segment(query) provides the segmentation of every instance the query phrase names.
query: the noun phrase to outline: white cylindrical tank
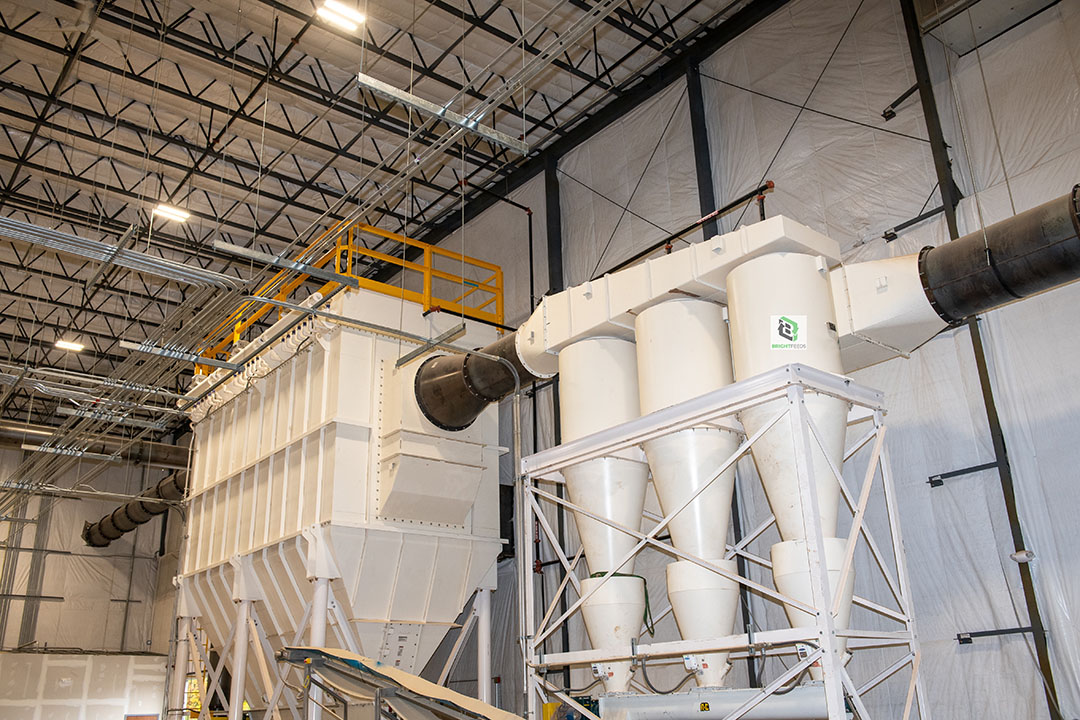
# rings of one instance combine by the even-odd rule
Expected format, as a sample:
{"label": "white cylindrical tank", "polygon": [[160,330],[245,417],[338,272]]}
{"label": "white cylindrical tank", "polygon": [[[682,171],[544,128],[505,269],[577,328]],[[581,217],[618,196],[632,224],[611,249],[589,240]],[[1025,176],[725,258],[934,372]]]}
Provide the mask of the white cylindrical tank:
{"label": "white cylindrical tank", "polygon": [[[633,343],[622,339],[602,337],[578,341],[559,353],[560,393],[560,413],[563,441],[569,441],[639,417],[636,353]],[[644,614],[645,598],[644,580],[632,575],[635,566],[633,558],[615,567],[637,542],[634,538],[595,520],[575,513],[575,520],[590,573],[595,574],[614,570],[622,575],[610,578],[583,606],[583,617],[593,648],[629,648],[631,639],[637,638]],[[648,479],[648,468],[637,451],[628,451],[619,456],[595,459],[563,470],[570,501],[630,529],[639,530]],[[629,661],[604,664],[604,685],[608,692],[628,691],[632,670]],[[582,592],[586,593],[601,580],[589,578],[582,582]]]}
{"label": "white cylindrical tank", "polygon": [[[806,543],[805,539],[778,543],[772,546],[770,553],[773,569],[774,582],[778,591],[792,598],[812,606],[814,605]],[[839,592],[842,598],[835,619],[836,629],[846,629],[849,624],[855,577],[853,566],[841,584],[840,577],[847,540],[840,538],[825,538],[825,561],[828,571],[830,598]],[[785,611],[792,627],[814,627],[815,617],[804,611],[785,605]],[[820,664],[815,663],[810,669],[811,677],[815,680],[821,680]],[[843,655],[847,642],[842,637],[837,644],[837,652]]]}
{"label": "white cylindrical tank", "polygon": [[[641,311],[635,323],[642,414],[646,414],[721,388],[733,382],[730,349],[722,307],[707,301],[688,299],[671,300]],[[691,428],[644,443],[661,509],[666,515],[683,505],[697,490],[709,482],[738,445],[738,435],[714,428]],[[731,634],[737,609],[738,584],[687,561],[673,563],[667,567],[668,595],[683,639],[703,639]],[[722,560],[726,547],[735,472],[734,465],[714,481],[668,524],[674,547],[726,567],[735,565]],[[695,663],[698,686],[719,686],[727,669],[726,652],[698,657]]]}
{"label": "white cylindrical tank", "polygon": [[[730,328],[735,377],[739,381],[784,365],[799,362],[827,372],[842,373],[842,367],[827,269],[824,259],[796,253],[779,253],[757,257],[735,268],[727,278]],[[796,472],[793,438],[789,421],[783,419],[750,448],[783,540],[806,538]],[[829,457],[837,467],[841,465],[846,426],[847,403],[836,398],[807,394],[805,404],[820,433]],[[814,476],[816,481],[822,530],[825,537],[835,537],[840,488],[817,444],[812,442]],[[778,400],[743,411],[739,416],[748,435],[752,435],[785,406],[787,400]]]}

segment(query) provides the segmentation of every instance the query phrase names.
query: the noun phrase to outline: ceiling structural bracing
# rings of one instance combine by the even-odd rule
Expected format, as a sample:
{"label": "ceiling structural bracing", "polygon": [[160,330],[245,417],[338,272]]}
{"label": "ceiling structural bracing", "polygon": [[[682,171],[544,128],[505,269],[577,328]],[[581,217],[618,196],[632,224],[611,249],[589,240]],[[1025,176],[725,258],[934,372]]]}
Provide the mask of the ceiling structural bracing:
{"label": "ceiling structural bracing", "polygon": [[[0,271],[0,419],[58,426],[52,445],[77,451],[101,433],[163,440],[177,429],[178,415],[164,410],[189,380],[193,365],[176,359],[199,348],[207,329],[216,327],[274,272],[265,255],[298,258],[330,226],[348,219],[436,243],[487,201],[478,188],[515,185],[546,163],[546,155],[581,141],[682,73],[682,69],[784,3],[777,0],[582,0],[517,3],[507,0],[417,0],[412,4],[364,0],[357,5],[367,20],[352,33],[319,17],[316,2],[288,3],[271,0],[52,0],[0,2]],[[77,461],[77,454],[36,453],[18,474],[39,479]],[[357,84],[360,73],[447,111],[444,118]],[[166,348],[168,357],[130,351],[133,344]],[[385,264],[371,261],[364,274],[385,274]],[[55,346],[65,340],[86,346],[81,353]],[[158,208],[163,205],[184,211],[186,221]],[[298,289],[298,300],[319,286],[311,283]],[[487,135],[469,132],[470,123],[492,130]],[[380,238],[367,239],[374,248],[391,248]],[[250,337],[267,327],[261,322],[247,330]]]}

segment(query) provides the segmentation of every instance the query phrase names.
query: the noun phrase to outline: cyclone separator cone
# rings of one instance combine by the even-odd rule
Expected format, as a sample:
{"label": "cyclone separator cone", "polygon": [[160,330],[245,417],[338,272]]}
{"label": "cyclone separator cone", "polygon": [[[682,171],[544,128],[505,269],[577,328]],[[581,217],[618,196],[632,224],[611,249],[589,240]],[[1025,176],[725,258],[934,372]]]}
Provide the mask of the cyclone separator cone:
{"label": "cyclone separator cone", "polygon": [[[689,561],[676,561],[666,566],[667,591],[680,632],[684,639],[703,639],[724,637],[732,634],[739,598],[738,583]],[[728,652],[703,653],[697,656],[696,680],[699,687],[721,687],[729,669]],[[737,575],[737,561],[717,558],[706,561]]]}
{"label": "cyclone separator cone", "polygon": [[[778,543],[772,546],[770,554],[773,565],[773,576],[777,590],[781,593],[809,605],[814,605],[806,540],[796,540]],[[835,598],[837,592],[841,593],[842,599],[834,619],[836,630],[847,629],[849,625],[855,578],[853,565],[842,583],[840,577],[847,540],[843,538],[824,538],[825,562],[828,572],[830,598]],[[814,616],[801,610],[785,605],[785,611],[792,628],[815,627],[816,621]],[[815,663],[810,669],[811,679],[822,680],[821,664]],[[842,656],[847,644],[846,638],[837,638],[837,653]]]}
{"label": "cyclone separator cone", "polygon": [[[574,440],[639,417],[636,358],[634,344],[623,339],[602,337],[583,340],[566,347],[559,354],[560,392],[560,415],[564,442]],[[628,450],[613,456],[594,459],[563,470],[570,502],[629,529],[639,531],[648,481],[648,468],[638,450]],[[593,648],[627,651],[639,633],[644,614],[645,602],[644,581],[638,577],[612,576],[582,605],[582,616]],[[594,519],[575,513],[575,520],[590,573],[605,573],[612,570],[627,576],[633,574],[634,558],[619,564],[637,542],[635,538]],[[633,672],[629,661],[602,663],[604,685],[607,692],[626,692]],[[582,595],[601,583],[602,577],[582,580]]]}
{"label": "cyclone separator cone", "polygon": [[[740,440],[735,433],[712,427],[691,428],[645,442],[644,447],[661,507],[665,516],[683,506],[700,488],[705,487],[668,525],[674,547],[735,572],[735,563],[722,560],[725,553],[735,475],[734,464],[717,477],[724,462],[736,451]],[[635,322],[642,414],[649,413],[727,386],[732,382],[730,351],[722,307],[703,300],[682,299],[668,301],[641,311]],[[731,635],[737,609],[738,583],[685,560],[667,565],[668,594],[681,636],[688,641]],[[696,655],[696,680],[700,687],[720,685],[727,670],[727,652]]]}
{"label": "cyclone separator cone", "polygon": [[[730,328],[735,376],[740,381],[785,365],[797,363],[837,374],[843,373],[827,264],[821,257],[795,253],[776,253],[755,258],[735,268],[727,278]],[[773,545],[773,578],[779,591],[813,606],[805,544],[810,540],[799,485],[796,447],[802,452],[801,427],[797,435],[794,415],[781,419],[750,448],[783,543]],[[804,396],[804,407],[821,436],[821,445],[810,435],[810,457],[818,504],[818,520],[826,548],[826,561],[831,573],[838,574],[845,541],[835,538],[841,491],[829,465],[842,467],[848,405],[843,400],[807,392]],[[753,435],[789,403],[785,397],[742,411],[739,416],[747,435]],[[840,611],[834,620],[837,630],[847,630],[854,583],[854,572],[842,583],[833,582],[833,592],[841,593]],[[793,627],[813,625],[814,617],[785,608]],[[815,669],[811,676],[818,678],[821,670]]]}

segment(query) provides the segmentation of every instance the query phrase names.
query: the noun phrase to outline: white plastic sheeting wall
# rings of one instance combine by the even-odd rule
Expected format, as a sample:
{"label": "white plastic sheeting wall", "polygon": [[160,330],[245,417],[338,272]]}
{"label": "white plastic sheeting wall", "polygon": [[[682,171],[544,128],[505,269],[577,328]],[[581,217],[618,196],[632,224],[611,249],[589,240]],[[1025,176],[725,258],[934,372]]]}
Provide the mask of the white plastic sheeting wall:
{"label": "white plastic sheeting wall", "polygon": [[[13,585],[7,592],[14,595],[36,594],[64,599],[60,601],[39,601],[36,622],[24,618],[25,600],[12,599],[8,608],[4,635],[0,640],[3,648],[13,648],[30,641],[34,647],[113,651],[168,652],[168,636],[152,639],[161,519],[156,519],[103,548],[89,548],[79,537],[85,521],[95,521],[119,505],[116,499],[59,499],[47,496],[32,497],[21,517],[34,519],[46,505],[47,529],[38,548],[46,552],[0,550],[4,563],[14,563]],[[132,495],[165,477],[165,471],[125,465],[112,467],[92,482],[95,490]],[[35,548],[36,524],[0,521],[0,541],[25,549]],[[0,450],[0,479],[6,478],[18,465],[23,451]],[[53,482],[60,487],[73,487],[84,479],[92,464],[80,465]],[[36,555],[44,565],[39,591],[31,583],[31,568]],[[23,621],[35,626],[21,634]]]}
{"label": "white plastic sheeting wall", "polygon": [[[765,203],[769,214],[785,214],[839,240],[849,261],[904,254],[949,240],[942,217],[909,229],[891,244],[881,238],[883,231],[941,203],[919,98],[910,97],[887,124],[880,112],[915,82],[899,6],[894,0],[796,0],[716,53],[701,68],[717,206],[771,178],[778,184]],[[993,453],[968,330],[944,332],[912,355],[857,372],[859,381],[887,392],[890,453],[898,489],[930,706],[936,717],[1039,718],[1048,716],[1030,636],[1011,635],[958,646],[956,632],[1021,626],[1028,623],[1001,490],[994,470],[954,478],[932,490],[928,475],[993,461]],[[966,196],[958,209],[961,232],[969,232],[1063,194],[1080,180],[1080,48],[1080,4],[1060,3],[959,59],[931,37],[927,41],[938,103],[959,184]],[[1072,286],[990,313],[981,321],[997,402],[1007,440],[1026,543],[1037,555],[1033,568],[1065,717],[1080,713],[1080,582],[1080,542],[1072,530],[1080,503],[1074,480],[1080,447],[1073,439],[1080,416],[1078,342],[1067,320],[1080,302],[1080,286]],[[679,81],[562,159],[559,166],[565,279],[568,286],[584,281],[699,215],[685,84]],[[744,521],[761,516],[766,506],[749,462],[742,462]],[[892,717],[905,689],[898,678],[868,695],[874,716]],[[538,405],[539,448],[553,442],[550,390],[544,390]],[[861,595],[874,591],[868,556],[857,560]],[[723,218],[721,231],[755,220],[756,207]],[[755,600],[755,617],[782,624],[781,612]],[[645,563],[654,605],[663,606],[662,575],[653,586],[651,563]],[[531,414],[526,401],[523,422],[526,453],[531,447]],[[517,660],[515,624],[502,642],[516,652],[498,656]],[[503,406],[503,443],[509,445],[510,408]],[[868,523],[879,528],[882,509],[871,504]],[[462,663],[455,677],[476,677],[470,663]],[[486,251],[477,237],[467,251],[484,258]],[[502,707],[514,709],[516,697],[507,693]],[[513,480],[507,460],[502,482]],[[746,676],[739,661],[734,682]],[[768,535],[756,549],[767,551]]]}
{"label": "white plastic sheeting wall", "polygon": [[[914,82],[898,5],[890,0],[855,2],[795,2],[715,55],[702,69],[707,108],[712,108],[710,128],[718,203],[767,176],[779,186],[768,198],[769,212],[783,212],[840,240],[848,260],[904,254],[948,239],[943,220],[925,223],[888,245],[879,237],[884,230],[939,203],[928,144],[887,131],[925,138],[925,128],[917,98],[902,105],[895,120],[884,124],[879,112]],[[993,460],[969,337],[961,330],[941,335],[912,356],[855,373],[859,380],[888,392],[890,441],[897,477],[931,705],[938,716],[1043,717],[1048,715],[1029,637],[1021,635],[978,640],[972,646],[958,646],[954,634],[967,630],[1007,628],[1028,624],[1017,569],[1008,556],[1013,546],[995,471],[955,478],[932,490],[927,475]],[[1079,179],[1080,99],[1074,38],[1080,18],[1076,3],[1061,3],[961,59],[928,38],[938,97],[958,178],[967,198],[959,208],[961,232],[968,232],[1067,192]],[[1080,494],[1068,485],[1076,443],[1061,442],[1080,419],[1075,393],[1059,391],[1076,378],[1075,364],[1045,360],[1070,356],[1050,318],[1077,303],[1079,288],[1071,287],[988,314],[983,322],[1028,546],[1038,555],[1034,569],[1044,619],[1048,622],[1061,705],[1067,717],[1077,713],[1077,631],[1076,542],[1064,532],[1080,504]],[[753,92],[808,106],[791,129],[798,109]],[[837,53],[811,96],[810,91],[834,47]],[[843,43],[836,45],[852,15],[856,16]],[[836,117],[884,128],[875,130]]]}
{"label": "white plastic sheeting wall", "polygon": [[[565,284],[569,287],[590,279],[700,217],[686,83],[678,80],[629,115],[617,121],[558,161]],[[699,232],[687,239],[702,239]]]}

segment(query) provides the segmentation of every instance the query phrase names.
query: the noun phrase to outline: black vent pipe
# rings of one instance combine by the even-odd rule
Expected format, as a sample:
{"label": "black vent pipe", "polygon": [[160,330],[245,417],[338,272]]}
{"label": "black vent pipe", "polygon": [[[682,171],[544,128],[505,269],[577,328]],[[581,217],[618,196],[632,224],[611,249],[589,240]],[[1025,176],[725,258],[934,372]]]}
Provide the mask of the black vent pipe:
{"label": "black vent pipe", "polygon": [[[415,394],[419,407],[426,418],[439,428],[450,431],[459,431],[468,427],[489,404],[505,397],[515,389],[514,375],[505,364],[479,355],[463,355],[442,355],[429,358],[420,366],[415,379]],[[482,349],[483,354],[505,359],[516,369],[522,387],[537,379],[521,362],[516,351],[516,332],[506,335]]]}
{"label": "black vent pipe", "polygon": [[141,494],[138,498],[123,505],[94,523],[86,522],[81,536],[89,547],[106,547],[113,541],[168,510],[169,502],[177,502],[183,500],[186,490],[186,471],[178,471],[165,478],[154,487]]}
{"label": "black vent pipe", "polygon": [[922,249],[919,258],[919,271],[925,293],[931,305],[945,321],[952,323],[1025,297],[1068,283],[1080,277],[1080,184],[1070,193],[1032,209],[942,245]]}

